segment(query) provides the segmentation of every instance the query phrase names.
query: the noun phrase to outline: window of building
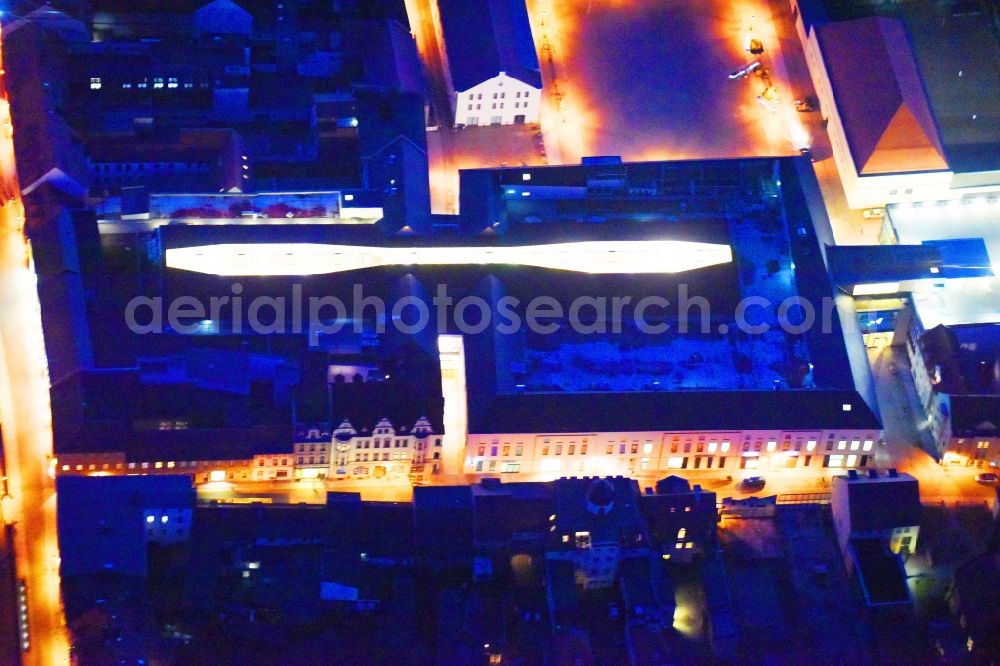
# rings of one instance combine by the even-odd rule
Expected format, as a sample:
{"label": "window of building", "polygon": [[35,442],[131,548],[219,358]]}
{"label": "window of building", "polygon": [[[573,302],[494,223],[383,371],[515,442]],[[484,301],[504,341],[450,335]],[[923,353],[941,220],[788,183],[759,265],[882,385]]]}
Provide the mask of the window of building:
{"label": "window of building", "polygon": [[574,444],[570,444],[568,447],[568,455],[574,455],[576,446]]}
{"label": "window of building", "polygon": [[679,469],[683,467],[684,461],[684,457],[678,456],[668,458],[667,464],[668,468],[673,469]]}
{"label": "window of building", "polygon": [[518,456],[522,456],[523,454],[523,445],[517,445],[515,449],[515,455]]}
{"label": "window of building", "polygon": [[175,77],[170,77],[168,78],[167,87],[170,89],[176,89],[178,86],[178,79]]}
{"label": "window of building", "polygon": [[504,462],[501,467],[501,473],[518,473],[520,468],[520,462]]}
{"label": "window of building", "polygon": [[853,440],[851,441],[850,450],[852,451],[856,451],[860,449],[861,444],[859,440]]}
{"label": "window of building", "polygon": [[767,452],[771,452],[775,451],[777,443],[775,440],[769,440],[767,443]]}
{"label": "window of building", "polygon": [[837,449],[840,450],[845,450],[847,446],[847,441],[842,439],[838,441]]}
{"label": "window of building", "polygon": [[619,454],[625,454],[626,447],[627,446],[623,443],[619,445]]}
{"label": "window of building", "polygon": [[510,455],[510,446],[506,444],[503,447],[502,451],[502,455],[505,457]]}
{"label": "window of building", "polygon": [[153,85],[154,89],[162,89],[164,86],[164,82],[162,77],[153,77]]}
{"label": "window of building", "polygon": [[90,77],[90,89],[97,90],[101,89],[102,85],[101,78],[99,77]]}
{"label": "window of building", "polygon": [[844,456],[839,454],[835,454],[828,456],[828,465],[826,466],[833,468],[838,467],[842,467],[844,460]]}
{"label": "window of building", "polygon": [[634,441],[631,445],[630,449],[630,453],[634,454],[638,453],[638,443]]}
{"label": "window of building", "polygon": [[807,451],[811,451],[815,450],[817,443],[817,441],[813,439],[809,439],[807,443],[806,448]]}
{"label": "window of building", "polygon": [[587,444],[582,444],[581,447],[581,453],[582,455],[586,455],[588,446]]}
{"label": "window of building", "polygon": [[862,450],[866,452],[871,450],[873,446],[873,440],[869,439],[868,439],[864,441],[863,445]]}
{"label": "window of building", "polygon": [[555,455],[561,455],[562,453],[562,448],[563,448],[561,444],[557,444],[555,447]]}
{"label": "window of building", "polygon": [[542,453],[543,456],[549,454],[549,447],[547,446],[543,446]]}
{"label": "window of building", "polygon": [[494,445],[495,446],[491,446],[490,451],[490,455],[494,457],[497,455],[498,447]]}
{"label": "window of building", "polygon": [[479,446],[477,450],[477,455],[481,457],[485,455],[485,446]]}
{"label": "window of building", "polygon": [[653,447],[652,442],[648,441],[644,443],[643,448],[643,453],[646,454],[650,454],[652,451]]}
{"label": "window of building", "polygon": [[724,453],[729,451],[730,447],[730,443],[728,440],[722,442],[720,447],[720,451]]}

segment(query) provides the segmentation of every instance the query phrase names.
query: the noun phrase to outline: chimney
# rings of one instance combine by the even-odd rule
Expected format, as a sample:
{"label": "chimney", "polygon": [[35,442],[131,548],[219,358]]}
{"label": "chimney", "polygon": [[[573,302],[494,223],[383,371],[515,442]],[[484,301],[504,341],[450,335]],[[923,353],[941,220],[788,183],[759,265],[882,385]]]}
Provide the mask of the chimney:
{"label": "chimney", "polygon": [[898,472],[896,468],[890,468],[887,470],[887,474],[889,478],[898,478]]}
{"label": "chimney", "polygon": [[856,470],[852,469],[848,471],[848,480],[850,481],[854,481],[858,479],[858,474]]}

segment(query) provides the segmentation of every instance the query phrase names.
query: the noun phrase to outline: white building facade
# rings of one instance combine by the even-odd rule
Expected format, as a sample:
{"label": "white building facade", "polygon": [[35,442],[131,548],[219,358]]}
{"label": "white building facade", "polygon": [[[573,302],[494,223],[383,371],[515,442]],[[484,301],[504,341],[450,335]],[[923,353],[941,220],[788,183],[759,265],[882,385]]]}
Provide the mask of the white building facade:
{"label": "white building facade", "polygon": [[407,479],[413,474],[435,474],[440,472],[441,448],[441,436],[434,434],[432,426],[426,418],[420,417],[411,428],[397,427],[387,418],[381,419],[370,432],[364,430],[360,432],[346,419],[333,432],[330,444],[332,452],[324,477],[335,479],[366,479],[370,478]]}
{"label": "white building facade", "polygon": [[873,430],[646,432],[469,434],[464,472],[470,474],[513,474],[522,473],[562,475],[588,474],[635,475],[649,472],[710,471],[760,470],[792,468],[865,468],[875,465],[875,456],[882,448],[882,431]]}
{"label": "white building facade", "polygon": [[539,120],[542,91],[501,71],[498,75],[464,91],[454,91],[452,101],[456,125],[474,126],[481,125],[538,124]]}

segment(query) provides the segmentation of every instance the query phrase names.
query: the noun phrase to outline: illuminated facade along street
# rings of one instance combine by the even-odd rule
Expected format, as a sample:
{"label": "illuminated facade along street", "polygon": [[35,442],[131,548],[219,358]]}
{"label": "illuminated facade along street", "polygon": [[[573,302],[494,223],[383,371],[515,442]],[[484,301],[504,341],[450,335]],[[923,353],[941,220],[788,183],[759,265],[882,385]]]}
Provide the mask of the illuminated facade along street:
{"label": "illuminated facade along street", "polygon": [[341,0],[53,0],[0,6],[0,603],[0,664],[520,664],[995,664],[1000,654],[1000,200],[1000,0],[948,3],[925,0]]}

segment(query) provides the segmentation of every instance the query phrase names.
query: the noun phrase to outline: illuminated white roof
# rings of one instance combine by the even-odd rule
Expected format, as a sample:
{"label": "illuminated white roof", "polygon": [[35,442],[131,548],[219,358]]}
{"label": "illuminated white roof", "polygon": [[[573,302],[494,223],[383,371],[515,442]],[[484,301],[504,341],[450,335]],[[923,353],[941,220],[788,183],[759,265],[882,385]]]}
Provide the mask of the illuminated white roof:
{"label": "illuminated white roof", "polygon": [[[889,216],[900,243],[915,244],[929,240],[983,238],[995,275],[1000,273],[1000,200],[979,196],[919,205],[889,205]],[[951,325],[1000,322],[1000,277],[984,277],[931,281],[937,286],[912,294],[914,306],[924,327],[928,329],[940,324]]]}
{"label": "illuminated white roof", "polygon": [[219,244],[166,250],[166,266],[171,268],[224,276],[295,276],[325,274],[384,266],[457,265],[516,265],[599,274],[675,273],[732,262],[732,253],[729,245],[673,240],[645,240],[641,241],[591,241],[519,246],[475,247],[385,247],[296,243]]}

